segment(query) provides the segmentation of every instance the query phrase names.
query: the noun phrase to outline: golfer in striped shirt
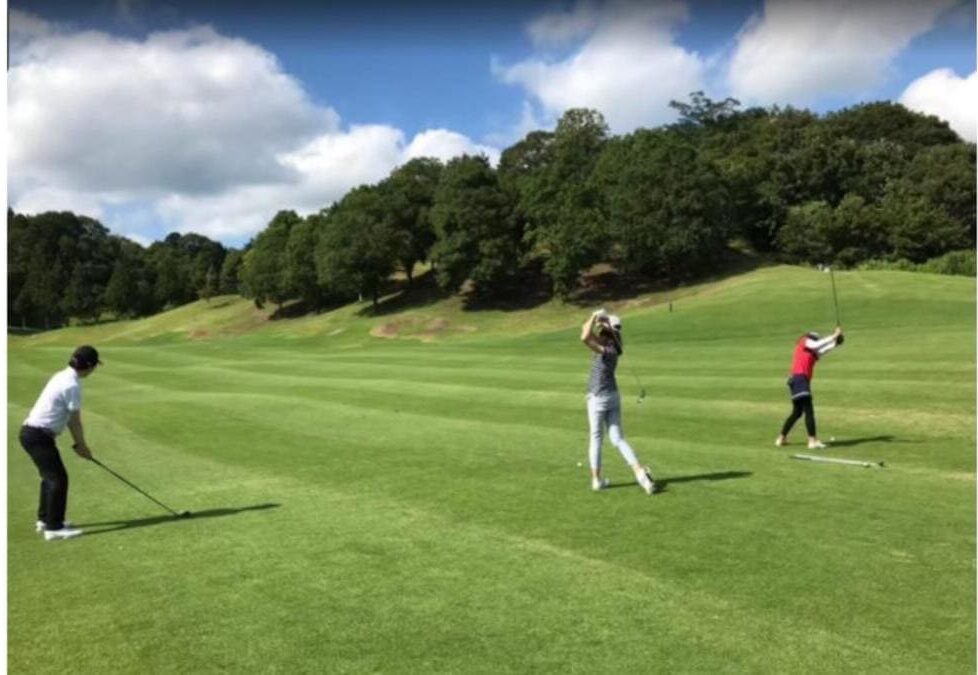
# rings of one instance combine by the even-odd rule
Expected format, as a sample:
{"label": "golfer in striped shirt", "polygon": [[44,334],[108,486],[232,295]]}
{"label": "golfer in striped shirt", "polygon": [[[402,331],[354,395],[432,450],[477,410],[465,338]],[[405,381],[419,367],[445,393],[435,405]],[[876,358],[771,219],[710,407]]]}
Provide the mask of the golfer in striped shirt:
{"label": "golfer in striped shirt", "polygon": [[622,428],[620,398],[615,377],[615,372],[619,358],[623,352],[621,333],[621,321],[617,316],[609,315],[602,309],[594,312],[582,326],[581,340],[593,353],[586,400],[590,430],[589,457],[593,491],[601,490],[608,486],[608,481],[601,476],[601,452],[604,428],[607,427],[609,438],[633,471],[638,484],[650,495],[657,490],[647,467],[641,465],[632,448],[625,439]]}
{"label": "golfer in striped shirt", "polygon": [[826,338],[821,338],[818,333],[811,332],[801,336],[796,343],[793,355],[792,368],[787,384],[793,407],[792,411],[784,422],[781,432],[774,444],[779,447],[786,444],[788,435],[797,420],[804,414],[809,449],[823,449],[827,446],[817,438],[813,401],[810,384],[814,373],[814,368],[819,358],[843,343],[844,339],[841,327],[837,326],[833,334]]}

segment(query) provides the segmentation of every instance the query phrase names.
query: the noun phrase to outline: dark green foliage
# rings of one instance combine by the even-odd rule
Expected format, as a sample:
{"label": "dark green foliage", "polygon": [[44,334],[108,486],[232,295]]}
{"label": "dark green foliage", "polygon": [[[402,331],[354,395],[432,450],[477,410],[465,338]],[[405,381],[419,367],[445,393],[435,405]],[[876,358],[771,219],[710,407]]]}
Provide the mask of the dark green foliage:
{"label": "dark green foliage", "polygon": [[583,109],[570,109],[562,115],[552,138],[534,138],[534,145],[544,145],[542,153],[534,159],[521,183],[520,207],[528,222],[527,235],[533,255],[542,259],[544,272],[550,277],[556,295],[565,296],[575,288],[581,272],[599,260],[607,249],[607,240],[602,228],[601,195],[590,177],[608,137],[608,128],[602,115],[598,111]]}
{"label": "dark green foliage", "polygon": [[484,157],[463,156],[452,160],[446,165],[436,193],[432,218],[437,238],[431,256],[437,264],[437,280],[442,288],[455,290],[467,279],[471,279],[478,294],[489,295],[502,291],[518,272],[522,256],[522,233],[518,220],[514,218],[512,201],[502,189],[497,176]]}
{"label": "dark green foliage", "polygon": [[316,267],[318,282],[330,296],[368,296],[377,308],[380,290],[386,280],[394,270],[403,241],[400,233],[392,227],[388,218],[381,191],[377,187],[362,186],[351,191],[334,207],[314,219],[314,225],[319,231],[319,241],[316,247]]}
{"label": "dark green foliage", "polygon": [[581,274],[598,262],[610,262],[625,273],[664,280],[685,279],[708,272],[732,239],[769,257],[799,262],[855,266],[866,260],[904,261],[914,266],[952,251],[976,246],[976,145],[962,142],[946,123],[888,102],[863,104],[822,116],[794,108],[742,109],[735,99],[714,100],[694,91],[687,102],[671,102],[680,117],[674,125],[612,138],[600,112],[581,108],[566,111],[553,131],[535,131],[502,152],[497,170],[484,158],[460,157],[445,165],[432,158],[412,159],[375,185],[355,188],[336,204],[304,220],[293,211],[281,210],[243,251],[230,251],[201,235],[173,233],[146,249],[111,236],[98,222],[66,212],[24,216],[8,211],[8,320],[13,325],[59,326],[70,318],[95,319],[107,308],[122,316],[137,316],[219,293],[243,293],[259,305],[301,300],[306,307],[321,308],[326,302],[368,295],[376,302],[386,280],[399,267],[411,283],[414,265],[428,259],[442,288],[457,289],[469,282],[480,296],[509,294],[516,279],[545,275],[554,294],[564,298],[576,290]]}
{"label": "dark green foliage", "polygon": [[939,274],[975,277],[976,273],[976,252],[972,249],[967,250],[953,251],[919,264],[904,259],[890,260],[875,259],[866,261],[858,266],[860,270],[884,270],[915,271]]}
{"label": "dark green foliage", "polygon": [[848,195],[836,208],[823,201],[814,201],[790,208],[785,226],[779,232],[777,241],[788,260],[800,262],[806,261],[850,266],[868,258],[882,255],[887,251],[890,236],[885,219],[878,208],[867,204],[860,196]]}
{"label": "dark green foliage", "polygon": [[196,234],[171,234],[163,242],[155,242],[148,250],[132,241],[110,234],[106,228],[93,219],[66,212],[49,212],[32,216],[18,215],[8,210],[8,321],[13,325],[50,328],[62,325],[70,319],[92,321],[109,311],[118,316],[140,316],[155,312],[165,306],[172,306],[195,300],[215,288],[208,286],[208,271],[220,269],[227,251],[222,245]]}
{"label": "dark green foliage", "polygon": [[960,142],[959,138],[947,123],[937,118],[910,111],[899,103],[887,102],[874,102],[854,106],[837,112],[827,114],[823,123],[829,133],[834,137],[844,137],[863,143],[885,139],[908,148],[913,153],[925,147]]}
{"label": "dark green foliage", "polygon": [[428,259],[435,237],[431,216],[435,192],[444,166],[439,160],[431,158],[416,158],[394,170],[388,178],[380,184],[389,226],[400,235],[401,240],[397,256],[410,285],[415,264]]}
{"label": "dark green foliage", "polygon": [[251,295],[260,302],[270,301],[280,306],[286,301],[295,296],[294,289],[289,284],[289,279],[286,250],[292,228],[302,221],[294,211],[279,211],[264,230],[256,236],[249,250],[245,253],[241,270],[241,278]]}
{"label": "dark green foliage", "polygon": [[595,190],[605,197],[608,236],[616,244],[611,256],[623,271],[662,278],[679,279],[708,270],[711,262],[724,252],[730,234],[724,186],[714,166],[701,157],[699,150],[687,135],[667,130],[654,131],[642,130],[609,142],[594,173]]}
{"label": "dark green foliage", "polygon": [[241,267],[245,251],[229,250],[220,269],[219,282],[219,292],[222,294],[231,294],[242,292],[240,279]]}

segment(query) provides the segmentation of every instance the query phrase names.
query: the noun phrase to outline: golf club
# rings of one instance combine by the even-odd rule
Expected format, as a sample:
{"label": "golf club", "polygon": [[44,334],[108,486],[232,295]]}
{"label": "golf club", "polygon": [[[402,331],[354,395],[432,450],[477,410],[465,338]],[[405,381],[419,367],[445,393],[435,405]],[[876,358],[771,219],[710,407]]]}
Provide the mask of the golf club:
{"label": "golf club", "polygon": [[180,518],[188,518],[192,515],[190,511],[177,512],[150,495],[146,492],[125,478],[108,467],[96,458],[92,457],[91,461],[109,473],[153,502],[163,508],[175,517]]}
{"label": "golf club", "polygon": [[832,287],[834,307],[835,309],[836,326],[842,326],[841,321],[837,296],[836,286],[834,278],[834,273],[833,268],[829,267],[830,278]]}
{"label": "golf club", "polygon": [[[639,404],[646,398],[646,391],[635,371],[630,366],[626,366],[629,372],[633,376],[636,381],[640,391],[637,401]],[[617,335],[614,335],[614,339],[619,350],[622,351],[622,345]]]}
{"label": "golf club", "polygon": [[885,465],[883,461],[874,462],[870,461],[844,459],[840,458],[827,457],[803,454],[795,454],[790,457],[796,459],[818,462],[835,463],[847,465],[859,466],[867,468],[876,467],[883,468]]}

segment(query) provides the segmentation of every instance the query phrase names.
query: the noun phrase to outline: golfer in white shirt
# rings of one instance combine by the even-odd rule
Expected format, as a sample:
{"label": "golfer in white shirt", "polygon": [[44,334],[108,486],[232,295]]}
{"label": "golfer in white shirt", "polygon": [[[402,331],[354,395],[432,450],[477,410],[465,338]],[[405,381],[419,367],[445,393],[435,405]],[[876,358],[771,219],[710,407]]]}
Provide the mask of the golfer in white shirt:
{"label": "golfer in white shirt", "polygon": [[92,453],[85,440],[81,417],[81,381],[92,373],[101,362],[97,350],[93,347],[86,345],[76,348],[68,363],[69,367],[58,372],[49,379],[21,428],[19,438],[21,444],[36,465],[41,477],[40,496],[36,527],[47,541],[71,538],[82,534],[82,530],[73,527],[65,521],[68,487],[68,476],[54,439],[67,427],[73,437],[75,453],[84,458],[91,459]]}

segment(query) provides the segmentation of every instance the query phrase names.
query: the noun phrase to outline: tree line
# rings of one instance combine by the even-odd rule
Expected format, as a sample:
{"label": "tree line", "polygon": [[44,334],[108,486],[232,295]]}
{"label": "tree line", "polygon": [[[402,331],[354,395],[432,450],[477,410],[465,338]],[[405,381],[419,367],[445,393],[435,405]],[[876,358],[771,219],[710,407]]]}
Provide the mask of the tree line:
{"label": "tree line", "polygon": [[[77,278],[87,300],[62,300],[61,316],[84,316],[101,302],[121,313],[141,313],[215,293],[238,292],[262,304],[300,300],[311,309],[359,298],[377,300],[395,270],[411,276],[417,262],[428,262],[438,285],[447,292],[466,287],[474,296],[492,298],[520,293],[527,279],[542,280],[554,295],[568,298],[578,287],[582,273],[598,262],[610,262],[620,273],[675,283],[713,270],[733,241],[784,261],[855,266],[866,261],[905,261],[908,266],[975,245],[975,144],[963,142],[944,122],[889,102],[863,104],[825,115],[789,108],[742,108],[736,99],[715,101],[695,91],[686,102],[673,101],[679,120],[674,124],[612,137],[601,113],[587,109],[566,110],[553,131],[533,131],[503,152],[495,168],[485,156],[462,156],[446,162],[430,158],[412,159],[375,184],[356,187],[335,203],[307,217],[281,210],[242,251],[230,251],[197,235],[172,235],[148,249],[106,234],[107,250],[98,254],[86,244],[84,264],[50,247],[39,251],[46,277],[56,265],[63,285]],[[16,274],[23,302],[9,307],[25,316],[44,307],[45,280],[29,279],[29,264],[8,270],[9,294]],[[73,215],[77,242],[98,237],[99,223]],[[8,246],[14,262],[14,228],[9,228]],[[43,214],[35,218],[69,219],[70,214]],[[117,274],[132,281],[111,284]]]}
{"label": "tree line", "polygon": [[53,328],[65,325],[71,318],[92,322],[108,312],[118,317],[132,317],[150,315],[163,309],[219,294],[240,292],[238,274],[244,252],[231,249],[198,234],[172,234],[146,248],[126,238],[114,235],[96,220],[68,212],[50,212],[29,216],[8,211],[7,234],[8,258],[7,276],[8,324],[13,327]]}

